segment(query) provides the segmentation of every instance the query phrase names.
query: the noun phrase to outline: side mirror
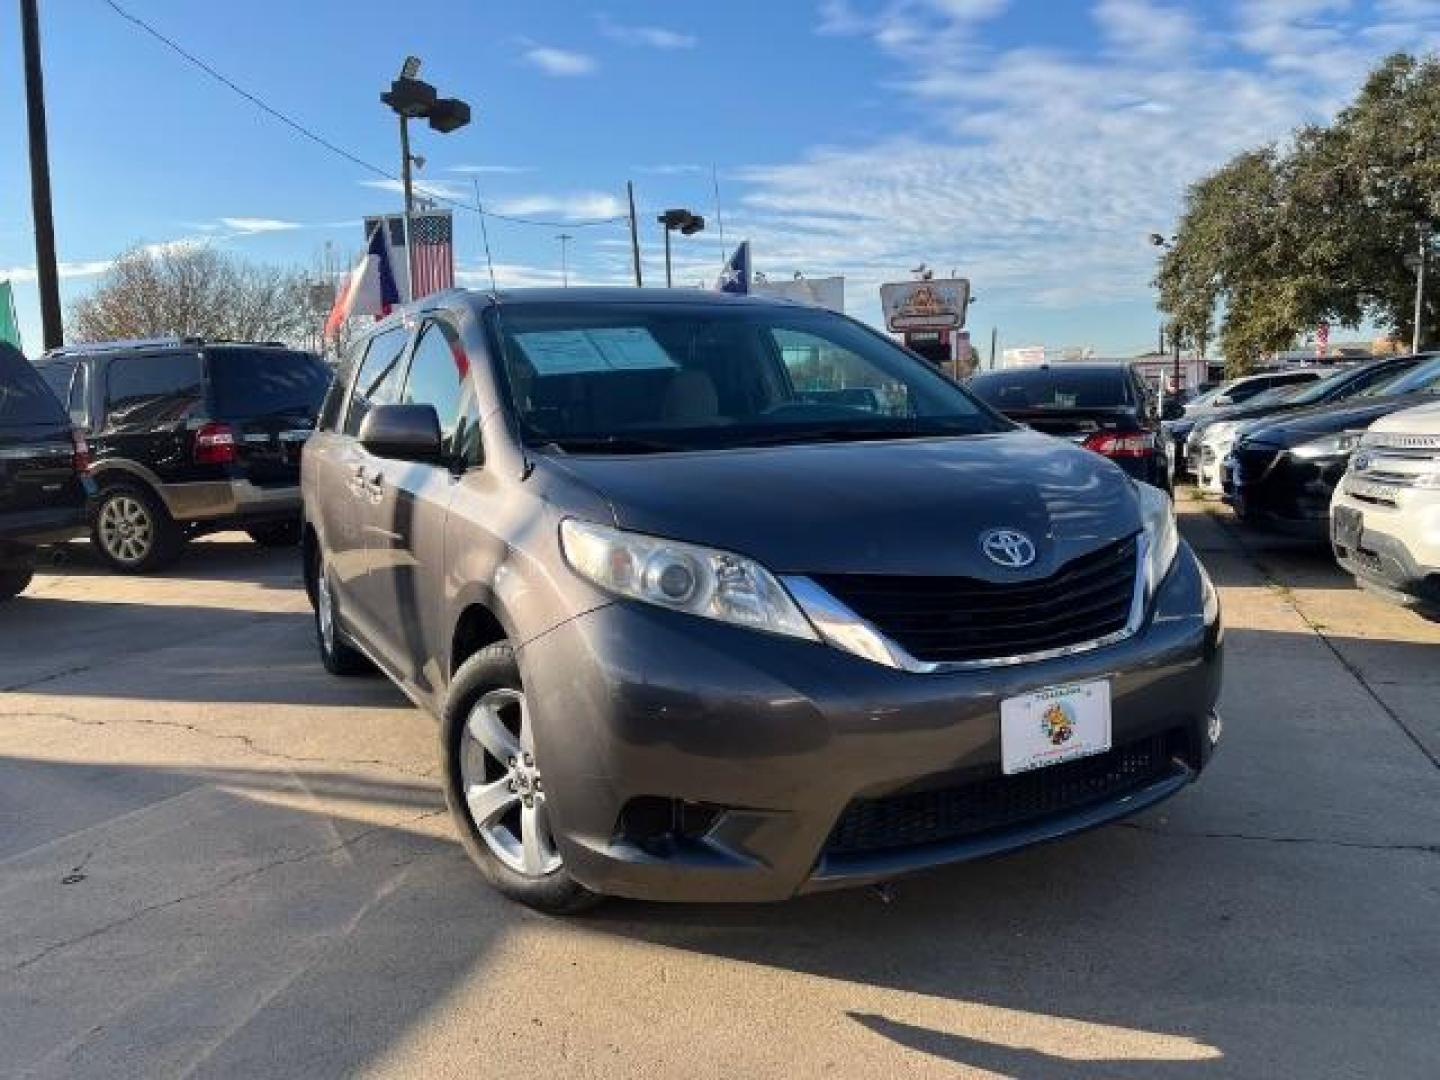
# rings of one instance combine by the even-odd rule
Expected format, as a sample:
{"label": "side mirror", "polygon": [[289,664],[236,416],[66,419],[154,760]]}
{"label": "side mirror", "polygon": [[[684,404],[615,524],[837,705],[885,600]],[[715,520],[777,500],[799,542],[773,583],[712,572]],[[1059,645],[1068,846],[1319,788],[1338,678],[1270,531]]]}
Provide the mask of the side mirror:
{"label": "side mirror", "polygon": [[373,407],[366,415],[359,430],[359,441],[366,451],[377,457],[433,464],[439,463],[442,457],[441,433],[437,412],[432,404],[386,404]]}

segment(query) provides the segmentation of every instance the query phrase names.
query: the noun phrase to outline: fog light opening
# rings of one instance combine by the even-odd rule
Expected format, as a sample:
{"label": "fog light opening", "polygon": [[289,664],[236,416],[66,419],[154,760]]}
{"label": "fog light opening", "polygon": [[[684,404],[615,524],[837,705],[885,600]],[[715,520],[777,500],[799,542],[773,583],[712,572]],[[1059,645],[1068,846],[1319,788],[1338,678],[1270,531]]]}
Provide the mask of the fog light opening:
{"label": "fog light opening", "polygon": [[616,831],[618,840],[630,843],[656,858],[671,858],[699,845],[724,813],[724,808],[716,805],[658,796],[640,796],[628,801],[622,810]]}

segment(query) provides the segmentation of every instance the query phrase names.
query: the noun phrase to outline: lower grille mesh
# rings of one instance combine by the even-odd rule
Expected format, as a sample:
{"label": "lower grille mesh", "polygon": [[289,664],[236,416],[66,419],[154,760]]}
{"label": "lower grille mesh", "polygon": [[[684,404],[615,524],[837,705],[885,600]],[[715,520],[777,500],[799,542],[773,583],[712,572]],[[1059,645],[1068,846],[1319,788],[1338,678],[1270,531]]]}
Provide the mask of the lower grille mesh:
{"label": "lower grille mesh", "polygon": [[960,787],[854,801],[845,811],[828,839],[824,853],[833,856],[855,856],[956,840],[1073,811],[1131,792],[1174,771],[1173,759],[1184,747],[1183,732],[1173,731],[1125,744],[1105,753],[1012,776],[997,776]]}

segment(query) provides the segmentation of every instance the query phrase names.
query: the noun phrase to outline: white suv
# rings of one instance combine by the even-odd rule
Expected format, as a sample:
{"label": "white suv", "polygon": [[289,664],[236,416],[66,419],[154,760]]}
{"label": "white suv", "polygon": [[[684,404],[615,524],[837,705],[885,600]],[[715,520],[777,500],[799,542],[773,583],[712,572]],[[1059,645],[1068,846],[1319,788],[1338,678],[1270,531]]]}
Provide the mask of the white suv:
{"label": "white suv", "polygon": [[1375,422],[1363,437],[1333,498],[1331,509],[1331,538],[1338,561],[1362,583],[1405,603],[1440,609],[1440,404],[1428,404],[1391,414]]}

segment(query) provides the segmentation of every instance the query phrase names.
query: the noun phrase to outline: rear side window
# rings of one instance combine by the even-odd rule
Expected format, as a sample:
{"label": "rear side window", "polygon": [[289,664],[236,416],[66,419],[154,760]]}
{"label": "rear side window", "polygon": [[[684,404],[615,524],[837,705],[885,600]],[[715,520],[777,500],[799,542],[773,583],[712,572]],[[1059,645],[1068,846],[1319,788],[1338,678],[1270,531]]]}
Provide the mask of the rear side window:
{"label": "rear side window", "polygon": [[18,352],[12,354],[0,352],[0,426],[45,423],[66,423],[66,415],[60,402],[41,376]]}
{"label": "rear side window", "polygon": [[110,426],[150,426],[183,421],[200,408],[204,399],[204,374],[200,355],[191,353],[175,353],[167,355],[117,357],[110,362],[106,375],[106,416]]}
{"label": "rear side window", "polygon": [[278,349],[221,348],[206,350],[216,419],[252,419],[268,417],[288,417],[314,424],[331,378],[329,369],[313,354],[299,351]]}
{"label": "rear side window", "polygon": [[1021,369],[991,372],[975,376],[968,385],[982,399],[999,410],[1020,409],[1116,408],[1132,405],[1130,377],[1125,369],[1118,367],[1112,370]]}
{"label": "rear side window", "polygon": [[344,430],[347,435],[356,436],[368,410],[377,405],[393,403],[399,400],[402,373],[401,361],[408,336],[403,328],[397,326],[378,335],[371,340],[355,382]]}

